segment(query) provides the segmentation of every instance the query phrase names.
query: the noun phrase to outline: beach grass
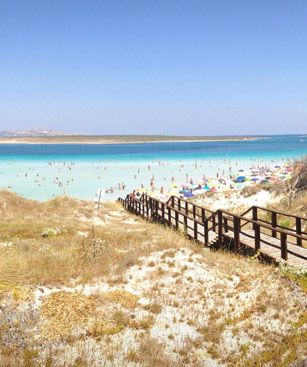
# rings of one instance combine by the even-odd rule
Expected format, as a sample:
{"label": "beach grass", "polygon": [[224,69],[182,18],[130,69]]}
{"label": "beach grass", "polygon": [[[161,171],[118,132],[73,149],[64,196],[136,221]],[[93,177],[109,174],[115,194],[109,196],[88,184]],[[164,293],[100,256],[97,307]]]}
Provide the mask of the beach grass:
{"label": "beach grass", "polygon": [[169,228],[149,222],[125,212],[118,203],[105,203],[98,212],[95,203],[63,197],[46,202],[38,202],[25,199],[3,190],[0,194],[0,292],[1,306],[0,337],[0,360],[2,366],[97,366],[101,363],[114,366],[197,366],[206,363],[228,366],[285,366],[304,357],[306,349],[306,312],[307,300],[304,288],[304,276],[286,272],[275,267],[259,263],[257,259],[253,259],[222,251],[209,251]]}

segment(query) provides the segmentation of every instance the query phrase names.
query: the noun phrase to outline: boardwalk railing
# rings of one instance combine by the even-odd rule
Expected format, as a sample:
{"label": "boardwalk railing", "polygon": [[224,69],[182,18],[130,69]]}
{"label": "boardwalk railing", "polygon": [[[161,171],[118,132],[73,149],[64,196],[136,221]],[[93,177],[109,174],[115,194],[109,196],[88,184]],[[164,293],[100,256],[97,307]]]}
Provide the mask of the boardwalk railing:
{"label": "boardwalk railing", "polygon": [[[306,227],[307,220],[304,218],[285,213],[256,206],[253,206],[240,215],[238,215],[222,210],[213,211],[179,198],[173,196],[165,203],[144,194],[138,198],[133,198],[129,195],[124,199],[119,199],[124,208],[132,212],[145,218],[162,222],[171,227],[182,230],[190,237],[208,246],[214,243],[221,245],[227,241],[232,243],[235,250],[239,251],[244,246],[259,252],[277,261],[284,260],[288,260],[289,264],[295,266],[307,266],[307,233],[302,229]],[[294,228],[285,228],[282,224],[286,221],[295,223]]]}
{"label": "boardwalk railing", "polygon": [[[307,228],[307,219],[301,217],[286,213],[257,206],[253,206],[241,215],[245,216],[250,212],[253,220],[256,221],[261,222],[268,225],[272,227],[271,233],[272,237],[276,238],[278,234],[277,229],[285,229],[289,232],[293,232],[295,234],[300,235],[307,236],[307,232],[301,228]],[[289,228],[282,224],[282,222],[287,222],[287,220],[290,224],[292,220],[295,223],[294,228]],[[300,237],[297,237],[297,245],[302,246],[302,241]],[[263,217],[269,218],[264,220]]]}

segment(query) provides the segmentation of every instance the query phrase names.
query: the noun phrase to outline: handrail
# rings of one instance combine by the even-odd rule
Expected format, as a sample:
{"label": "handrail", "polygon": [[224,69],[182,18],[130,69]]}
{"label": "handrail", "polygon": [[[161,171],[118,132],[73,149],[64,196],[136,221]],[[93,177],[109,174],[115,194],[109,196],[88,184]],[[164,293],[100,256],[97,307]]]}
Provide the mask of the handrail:
{"label": "handrail", "polygon": [[297,215],[287,213],[276,210],[265,208],[264,208],[260,206],[255,206],[255,208],[265,211],[278,214],[280,215],[296,218],[298,218],[302,220],[307,221],[307,218],[302,217]]}
{"label": "handrail", "polygon": [[[175,197],[177,196],[172,195],[166,202],[167,205],[171,205],[171,207],[175,209],[174,207],[175,205],[175,200],[176,198],[179,203],[178,204],[182,202],[185,203],[188,207],[189,205],[196,209],[198,209],[202,211],[204,210],[207,212],[211,213],[211,214],[215,212],[212,210],[199,205],[193,203],[181,198]],[[190,210],[188,209],[189,212],[194,212],[194,210]],[[174,206],[170,204],[170,203],[174,203]],[[183,207],[182,209],[184,209]],[[196,213],[196,210],[195,211]]]}
{"label": "handrail", "polygon": [[[307,222],[307,218],[306,218],[296,215],[276,210],[266,208],[259,206],[253,205],[245,211],[239,215],[244,216],[247,214],[255,208],[261,210],[281,215],[300,219]],[[192,203],[182,198],[179,198],[173,195],[169,197],[169,198],[165,203],[166,205],[170,205],[170,201],[171,202],[175,199],[182,201],[182,202],[187,203],[198,209],[204,209],[209,212],[213,213],[215,212],[211,210],[202,206]],[[144,198],[146,196],[158,201],[160,200],[151,197],[150,195],[144,193],[137,199],[142,201]],[[129,194],[125,197],[128,198]],[[225,209],[224,212],[226,212]]]}
{"label": "handrail", "polygon": [[[138,198],[127,195],[125,200],[119,198],[125,208],[150,219],[158,220],[162,219],[168,226],[175,226],[176,230],[182,224],[187,235],[200,242],[199,235],[202,238],[205,245],[209,245],[209,232],[212,231],[216,233],[220,245],[227,238],[233,241],[234,247],[237,251],[244,244],[256,250],[260,250],[261,243],[281,249],[281,258],[287,260],[289,254],[299,259],[307,260],[307,256],[304,252],[303,244],[307,242],[307,234],[301,230],[301,220],[296,219],[296,229],[288,229],[284,228],[277,223],[276,213],[271,223],[258,218],[257,209],[266,209],[257,206],[253,206],[240,215],[235,214],[223,209],[219,209],[214,212],[210,210],[173,196],[165,203],[144,193]],[[252,244],[241,241],[241,235],[246,236],[253,240]],[[253,231],[243,231],[242,228],[248,224],[252,225]],[[300,251],[288,248],[288,244],[303,248]],[[271,241],[266,238],[261,238],[261,233],[270,236],[275,241]],[[246,214],[253,210],[253,218],[247,218]],[[292,241],[287,240],[287,237],[296,238],[296,243]],[[268,254],[272,258],[278,259],[274,253]],[[205,217],[205,211],[212,213],[207,217]],[[181,202],[187,203],[182,209]],[[201,208],[201,214],[195,210]],[[232,232],[231,237],[227,233],[228,231]],[[190,204],[193,210],[188,210]],[[229,226],[228,221],[234,223]],[[291,217],[300,218],[300,217],[289,215]],[[274,213],[271,209],[267,211]],[[179,220],[181,216],[184,220]],[[193,221],[191,226],[189,221]],[[210,227],[208,223],[213,223]],[[262,233],[261,229],[266,229]],[[192,230],[192,235],[188,232]],[[177,199],[177,205],[174,204]],[[278,238],[279,242],[275,242]]]}
{"label": "handrail", "polygon": [[[266,229],[273,230],[282,234],[282,233],[296,238],[300,238],[307,241],[307,236],[297,234],[285,229],[280,229],[267,224],[259,223],[259,222],[252,219],[249,219],[240,215],[237,215],[221,209],[215,211],[210,217],[206,218],[204,222],[200,222],[200,221],[194,218],[190,218],[184,213],[183,213],[175,208],[171,207],[173,206],[166,205],[166,207],[170,207],[173,211],[184,216],[185,216],[191,220],[193,220],[202,226],[205,222],[209,222],[213,220],[213,218],[217,216],[219,211],[223,214],[228,216],[227,219],[231,219],[228,217],[236,218],[258,226]],[[131,198],[134,202],[144,205],[144,203],[142,203],[138,200]],[[156,199],[149,197],[152,199],[159,203],[160,203],[160,201]],[[215,223],[216,227],[219,224]]]}
{"label": "handrail", "polygon": [[211,220],[212,224],[212,227],[208,228],[208,230],[214,230],[215,232],[215,228],[214,228],[216,224],[215,222],[215,218],[218,214],[218,211],[215,212],[210,216],[207,218],[206,217],[206,221],[208,224]]}
{"label": "handrail", "polygon": [[253,206],[251,207],[244,212],[240,214],[242,215],[240,216],[245,216],[247,214],[255,208],[255,206]]}
{"label": "handrail", "polygon": [[[259,218],[258,220],[250,219],[243,216],[255,208],[272,212],[274,212],[273,210],[267,209],[257,206],[253,206],[248,209],[243,213],[241,215],[237,215],[222,209],[215,210],[215,212],[209,209],[200,206],[183,199],[177,197],[172,195],[165,203],[166,206],[170,206],[172,209],[176,211],[182,215],[186,215],[182,211],[178,210],[168,203],[173,202],[173,198],[193,206],[199,209],[204,209],[212,214],[204,220],[211,220],[217,216],[218,210],[225,214],[231,217],[235,216],[241,220],[246,221],[241,227],[245,226],[248,223],[257,224],[264,228],[269,229],[272,231],[276,231],[280,233],[284,233],[297,238],[302,238],[303,240],[307,240],[307,237],[304,236],[305,232],[301,233],[303,234],[292,233],[296,230],[286,229],[278,225],[275,227],[271,225],[267,222]],[[153,198],[146,194],[146,196],[158,202],[161,202],[157,199]],[[288,214],[276,211],[277,214],[288,216],[286,215]],[[289,216],[297,218],[305,219],[299,216],[289,215]],[[196,221],[200,224],[203,222]],[[193,212],[190,209],[189,212]],[[194,217],[193,220],[197,220]],[[263,222],[265,223],[258,223]]]}
{"label": "handrail", "polygon": [[307,240],[307,236],[305,236],[301,234],[294,233],[288,230],[284,229],[280,229],[267,224],[259,223],[259,221],[254,221],[256,220],[246,218],[240,215],[233,214],[229,212],[224,210],[219,210],[223,213],[229,216],[235,217],[241,220],[244,220],[252,224],[257,225],[264,228],[271,230],[275,230],[277,232],[286,234],[290,236],[298,238],[302,238],[303,240]]}

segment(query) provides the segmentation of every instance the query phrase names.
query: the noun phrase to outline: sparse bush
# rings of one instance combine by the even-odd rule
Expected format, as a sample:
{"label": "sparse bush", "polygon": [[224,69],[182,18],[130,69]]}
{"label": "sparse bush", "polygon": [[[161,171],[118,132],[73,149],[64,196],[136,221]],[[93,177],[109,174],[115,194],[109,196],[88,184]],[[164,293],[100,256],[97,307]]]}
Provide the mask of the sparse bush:
{"label": "sparse bush", "polygon": [[290,219],[285,219],[281,220],[279,224],[280,224],[281,227],[286,228],[290,228]]}
{"label": "sparse bush", "polygon": [[173,365],[170,360],[165,353],[163,345],[153,338],[148,337],[142,340],[139,349],[139,353],[142,357],[141,361],[141,365],[145,367],[170,367]]}
{"label": "sparse bush", "polygon": [[60,230],[56,228],[45,228],[42,233],[41,236],[44,237],[50,237],[55,236],[60,234]]}
{"label": "sparse bush", "polygon": [[146,306],[145,305],[145,309],[153,313],[157,314],[161,313],[162,309],[162,308],[161,304],[160,304],[156,302],[153,303]]}
{"label": "sparse bush", "polygon": [[305,157],[302,161],[298,161],[294,163],[293,168],[293,174],[290,180],[288,180],[285,184],[285,193],[287,197],[288,203],[288,208],[291,208],[293,200],[296,198],[299,192],[307,190],[307,157]]}
{"label": "sparse bush", "polygon": [[242,191],[241,190],[241,195],[243,195],[245,197],[249,197],[255,195],[259,192],[265,188],[261,185],[257,184],[256,185],[252,185],[244,187]]}

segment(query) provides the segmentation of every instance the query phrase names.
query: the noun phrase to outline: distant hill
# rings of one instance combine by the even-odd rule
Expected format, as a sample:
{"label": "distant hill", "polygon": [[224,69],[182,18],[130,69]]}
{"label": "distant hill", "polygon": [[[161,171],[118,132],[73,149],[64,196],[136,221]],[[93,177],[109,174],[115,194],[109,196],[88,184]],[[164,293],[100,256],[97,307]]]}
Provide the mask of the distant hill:
{"label": "distant hill", "polygon": [[51,130],[42,130],[34,129],[36,130],[8,131],[0,132],[0,144],[15,143],[40,144],[114,144],[137,143],[162,142],[181,142],[204,141],[231,141],[254,140],[261,138],[262,137],[250,136],[178,136],[156,135],[80,135]]}
{"label": "distant hill", "polygon": [[70,133],[66,133],[61,131],[46,129],[32,129],[28,130],[8,130],[0,131],[0,137],[43,137],[56,136],[60,136],[75,135]]}

